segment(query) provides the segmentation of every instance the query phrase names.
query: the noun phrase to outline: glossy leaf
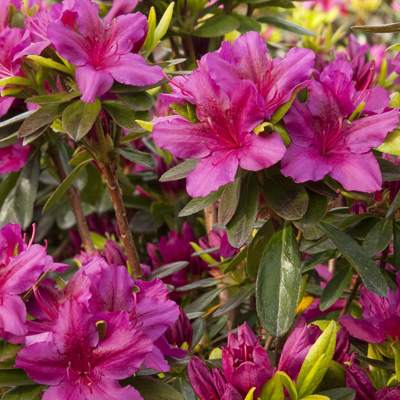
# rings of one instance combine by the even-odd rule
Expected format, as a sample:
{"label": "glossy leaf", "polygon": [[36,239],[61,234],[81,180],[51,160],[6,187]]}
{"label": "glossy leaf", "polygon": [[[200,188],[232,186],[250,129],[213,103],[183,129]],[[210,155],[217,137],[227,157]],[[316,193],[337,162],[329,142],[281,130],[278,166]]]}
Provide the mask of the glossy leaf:
{"label": "glossy leaf", "polygon": [[220,307],[218,309],[213,315],[214,318],[217,318],[238,307],[242,304],[249,298],[254,295],[255,289],[255,284],[250,284],[245,286],[238,289],[234,295],[229,298],[229,300]]}
{"label": "glossy leaf", "polygon": [[22,171],[17,171],[19,172],[10,172],[8,175],[1,184],[0,187],[0,211],[2,207],[2,206],[8,195],[14,188],[21,172]]}
{"label": "glossy leaf", "polygon": [[321,181],[317,182],[309,181],[303,183],[304,186],[308,189],[314,192],[322,195],[325,196],[337,198],[338,194],[332,189],[327,185]]}
{"label": "glossy leaf", "polygon": [[400,190],[396,195],[391,204],[385,216],[386,219],[391,218],[393,217],[400,208]]}
{"label": "glossy leaf", "polygon": [[327,197],[311,191],[308,192],[309,200],[309,204],[306,212],[303,217],[293,222],[295,226],[304,231],[314,228],[321,221],[325,215],[327,211],[328,201]]}
{"label": "glossy leaf", "polygon": [[245,248],[241,250],[238,255],[236,255],[232,261],[227,265],[223,271],[224,275],[225,274],[232,271],[241,263],[246,259],[247,253],[247,248]]}
{"label": "glossy leaf", "polygon": [[73,140],[78,141],[82,139],[91,129],[101,109],[101,102],[97,97],[94,103],[86,103],[80,100],[77,100],[68,105],[63,112],[62,117],[62,124],[64,129]]}
{"label": "glossy leaf", "polygon": [[199,159],[187,159],[174,167],[170,169],[163,174],[160,179],[161,182],[165,182],[177,180],[181,179],[186,178],[189,173],[194,170],[196,165],[199,161]]}
{"label": "glossy leaf", "polygon": [[284,372],[280,371],[278,372],[281,378],[281,380],[284,386],[288,392],[291,400],[296,400],[298,399],[297,390],[295,385],[291,378]]}
{"label": "glossy leaf", "polygon": [[73,156],[73,157],[68,163],[69,166],[76,166],[82,163],[82,162],[92,160],[92,156],[85,150],[81,151],[80,151]]}
{"label": "glossy leaf", "polygon": [[332,242],[336,245],[343,255],[360,274],[363,282],[367,289],[381,297],[386,297],[388,292],[387,284],[379,268],[364,250],[349,236],[335,227],[325,222],[321,222],[318,226],[322,229]]}
{"label": "glossy leaf", "polygon": [[120,98],[125,105],[131,109],[135,111],[145,111],[151,108],[154,103],[154,99],[151,95],[146,92],[138,92],[136,93],[124,93],[119,95]]}
{"label": "glossy leaf", "polygon": [[266,176],[263,187],[263,193],[267,202],[278,215],[287,220],[298,220],[306,213],[309,201],[309,197],[305,188],[301,185],[294,182],[291,178],[285,177],[280,173],[279,168],[275,167],[270,167],[269,169],[265,170]]}
{"label": "glossy leaf", "polygon": [[10,146],[17,142],[19,140],[17,136],[18,134],[18,132],[16,132],[0,140],[0,148],[2,148]]}
{"label": "glossy leaf", "polygon": [[0,388],[8,388],[14,386],[19,386],[36,385],[36,383],[27,376],[24,370],[20,369],[11,369],[9,370],[0,370]]}
{"label": "glossy leaf", "polygon": [[31,86],[35,86],[35,83],[30,80],[23,77],[14,76],[12,77],[0,79],[0,87],[5,87],[14,85]]}
{"label": "glossy leaf", "polygon": [[325,311],[335,303],[340,297],[348,285],[349,285],[354,272],[352,266],[339,270],[334,276],[327,284],[323,291],[320,301],[319,307],[321,311]]}
{"label": "glossy leaf", "polygon": [[43,214],[52,207],[67,191],[74,181],[85,168],[88,163],[92,161],[89,160],[85,161],[77,166],[65,179],[58,187],[53,193],[46,203],[43,209]]}
{"label": "glossy leaf", "polygon": [[297,24],[287,20],[279,17],[266,16],[258,19],[259,22],[266,23],[285,30],[288,31],[296,33],[300,35],[311,36],[315,37],[315,34],[311,31]]}
{"label": "glossy leaf", "polygon": [[32,385],[28,386],[16,386],[11,389],[5,393],[4,394],[2,398],[2,400],[34,400],[39,393],[41,393],[42,387],[41,385]]}
{"label": "glossy leaf", "polygon": [[252,240],[249,246],[247,253],[247,262],[246,267],[247,273],[251,279],[256,279],[262,258],[266,248],[270,240],[275,233],[273,225],[271,220],[268,220],[260,229]]}
{"label": "glossy leaf", "polygon": [[187,314],[195,312],[202,311],[217,297],[219,293],[226,289],[228,287],[220,287],[222,288],[217,288],[204,294],[198,298],[190,304],[184,309],[185,313]]}
{"label": "glossy leaf", "polygon": [[55,120],[60,117],[61,117],[63,112],[67,105],[65,102],[60,104],[50,104],[46,105],[39,109],[34,113],[27,118],[25,120],[20,128],[18,133],[18,137],[24,137],[33,133],[43,126],[50,124]]}
{"label": "glossy leaf", "polygon": [[337,388],[339,389],[334,389],[326,391],[321,392],[320,394],[326,396],[331,400],[352,400],[354,399],[356,395],[356,391],[354,389],[346,388]]}
{"label": "glossy leaf", "polygon": [[25,100],[26,103],[39,104],[50,104],[63,103],[75,98],[81,96],[81,93],[77,91],[74,91],[70,92],[61,92],[49,95],[44,95],[32,97]]}
{"label": "glossy leaf", "polygon": [[154,279],[156,277],[160,279],[171,275],[187,267],[190,264],[186,261],[181,261],[177,262],[171,263],[158,268],[151,273],[146,279],[146,280],[150,281]]}
{"label": "glossy leaf", "polygon": [[284,400],[284,394],[283,387],[280,374],[277,373],[264,385],[259,396],[260,400]]}
{"label": "glossy leaf", "polygon": [[301,270],[300,258],[296,240],[290,223],[284,222],[283,224],[270,240],[267,246],[260,265],[256,285],[256,302],[258,315],[265,330],[271,335],[275,337],[280,337],[287,333],[290,328],[295,316],[300,289],[301,277],[300,268]]}
{"label": "glossy leaf", "polygon": [[396,181],[400,180],[400,166],[388,160],[381,158],[377,158],[381,172],[383,181]]}
{"label": "glossy leaf", "polygon": [[45,67],[58,70],[67,73],[72,74],[73,70],[67,67],[66,66],[54,61],[49,58],[47,58],[35,55],[29,55],[28,58]]}
{"label": "glossy leaf", "polygon": [[176,4],[173,2],[171,3],[170,3],[162,17],[159,23],[155,29],[152,43],[153,47],[154,48],[162,38],[163,38],[167,31],[171,20],[173,15],[174,4]]}
{"label": "glossy leaf", "polygon": [[233,15],[220,14],[212,17],[206,20],[202,26],[201,26],[193,32],[193,35],[207,38],[212,37],[217,37],[222,36],[235,30],[240,27],[240,20]]}
{"label": "glossy leaf", "polygon": [[232,218],[236,210],[239,203],[241,184],[241,180],[242,174],[240,168],[238,174],[234,182],[230,182],[226,184],[223,191],[219,202],[218,213],[218,224],[221,226],[226,226]]}
{"label": "glossy leaf", "polygon": [[152,155],[148,153],[142,152],[138,150],[127,148],[115,148],[114,151],[120,154],[120,155],[128,160],[137,164],[145,166],[149,168],[153,168],[156,166],[156,162]]}
{"label": "glossy leaf", "polygon": [[128,378],[121,382],[123,386],[129,384],[139,391],[140,395],[142,396],[143,400],[185,400],[181,393],[174,388],[170,385],[160,380],[151,379],[151,384],[149,384],[149,379],[145,378]]}
{"label": "glossy leaf", "polygon": [[31,110],[33,111],[29,111],[19,114],[16,116],[7,120],[0,122],[0,128],[3,128],[19,122],[23,121],[35,113],[36,113],[36,110]]}
{"label": "glossy leaf", "polygon": [[186,291],[195,289],[199,288],[203,288],[215,286],[220,283],[222,283],[222,281],[218,279],[212,278],[204,278],[206,279],[199,280],[175,289],[177,291]]}
{"label": "glossy leaf", "polygon": [[23,146],[27,146],[26,145],[31,143],[34,141],[44,133],[50,126],[50,124],[49,124],[40,128],[31,134],[23,138]]}
{"label": "glossy leaf", "polygon": [[384,141],[377,149],[378,150],[382,152],[387,153],[394,155],[400,155],[400,129],[394,129],[393,131],[388,133]]}
{"label": "glossy leaf", "polygon": [[373,226],[373,227],[367,234],[363,243],[363,247],[370,256],[374,256],[383,251],[390,243],[392,238],[393,226],[393,219],[383,219]]}
{"label": "glossy leaf", "polygon": [[320,383],[329,367],[330,361],[331,361],[335,350],[336,340],[336,321],[331,321],[328,327],[324,331],[311,348],[308,353],[303,363],[297,379],[297,387],[298,395],[300,399],[313,393]]}
{"label": "glossy leaf", "polygon": [[202,210],[207,206],[218,201],[223,191],[223,186],[216,191],[212,192],[207,196],[205,197],[200,197],[194,198],[181,210],[178,216],[181,217],[188,216]]}
{"label": "glossy leaf", "polygon": [[192,345],[193,349],[200,341],[206,331],[206,323],[204,318],[197,318],[192,324],[193,334]]}
{"label": "glossy leaf", "polygon": [[231,245],[236,248],[240,248],[250,236],[253,231],[258,212],[259,194],[259,188],[256,174],[249,172],[244,178],[241,185],[239,202],[235,213],[229,222],[226,227],[227,231],[228,239]]}

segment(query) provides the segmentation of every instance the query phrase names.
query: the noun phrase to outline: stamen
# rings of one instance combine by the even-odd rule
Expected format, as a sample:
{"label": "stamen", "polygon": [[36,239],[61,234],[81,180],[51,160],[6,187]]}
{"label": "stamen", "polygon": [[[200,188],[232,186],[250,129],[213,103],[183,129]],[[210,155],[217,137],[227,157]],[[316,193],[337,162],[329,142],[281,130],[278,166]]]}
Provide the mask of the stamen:
{"label": "stamen", "polygon": [[357,104],[368,88],[371,83],[371,82],[373,78],[374,72],[374,68],[371,68],[369,74],[367,81],[362,90],[359,96],[355,102],[352,104]]}
{"label": "stamen", "polygon": [[325,144],[324,149],[324,154],[329,145],[331,144],[337,139],[340,134],[342,130],[343,119],[341,116],[338,120],[339,122],[339,126],[337,131],[333,137]]}
{"label": "stamen", "polygon": [[34,222],[32,225],[32,235],[30,240],[28,244],[27,250],[29,250],[33,242],[35,235],[36,229],[36,225]]}
{"label": "stamen", "polygon": [[131,293],[133,294],[134,300],[134,305],[132,311],[130,315],[130,320],[132,320],[135,314],[137,303],[137,296],[136,292]]}
{"label": "stamen", "polygon": [[34,295],[39,305],[42,309],[54,322],[56,318],[58,317],[54,315],[46,308],[46,307],[44,304],[45,302],[42,297],[37,287],[35,285],[32,287]]}
{"label": "stamen", "polygon": [[165,78],[166,78],[170,85],[172,85],[176,87],[184,94],[190,96],[190,94],[183,89],[183,87],[177,84],[170,79],[165,72],[164,70],[163,73],[163,74]]}

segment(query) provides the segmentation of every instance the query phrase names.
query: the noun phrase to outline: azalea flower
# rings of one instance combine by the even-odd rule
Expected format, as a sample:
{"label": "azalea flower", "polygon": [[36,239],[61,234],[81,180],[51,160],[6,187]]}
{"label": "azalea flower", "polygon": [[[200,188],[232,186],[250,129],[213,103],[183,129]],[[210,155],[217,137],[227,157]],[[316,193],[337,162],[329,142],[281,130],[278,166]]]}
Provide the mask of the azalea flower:
{"label": "azalea flower", "polygon": [[182,159],[202,159],[197,164],[194,171],[190,172],[187,177],[187,191],[192,197],[205,196],[229,182],[234,181],[238,167],[253,171],[261,170],[274,164],[281,159],[286,149],[280,136],[274,132],[267,134],[261,133],[257,136],[253,131],[264,119],[264,108],[261,102],[254,84],[247,80],[243,80],[233,84],[230,95],[212,79],[208,73],[203,70],[195,70],[184,84],[184,89],[195,101],[197,107],[196,111],[199,122],[194,123],[180,116],[167,117],[158,119],[158,123],[154,126],[152,135],[157,146]]}
{"label": "azalea flower", "polygon": [[[80,400],[99,399],[142,399],[138,391],[129,385],[123,388],[119,385],[118,380],[126,378],[135,373],[142,363],[145,357],[152,349],[152,341],[147,335],[131,326],[128,313],[123,311],[107,312],[92,315],[83,304],[69,300],[64,302],[59,311],[59,315],[52,328],[51,340],[38,342],[30,345],[20,351],[16,360],[16,367],[24,369],[29,377],[39,383],[51,386],[43,396],[43,400],[58,399]],[[96,323],[100,323],[106,328],[100,335]]]}
{"label": "azalea flower", "polygon": [[25,164],[30,151],[30,145],[23,146],[22,139],[10,146],[0,148],[0,175],[5,174],[12,171],[19,171]]}
{"label": "azalea flower", "polygon": [[141,0],[114,0],[111,8],[108,13],[104,19],[105,23],[110,23],[113,19],[121,15],[130,13],[135,9],[137,5]]}
{"label": "azalea flower", "polygon": [[76,70],[76,77],[79,89],[82,93],[82,102],[94,103],[96,97],[103,95],[110,89],[115,80],[121,83],[139,86],[154,84],[162,79],[162,69],[157,66],[148,66],[145,60],[139,55],[131,52],[135,43],[143,39],[148,28],[146,17],[140,13],[118,16],[109,27],[98,16],[99,6],[89,0],[76,0],[74,9],[78,14],[76,25],[79,33],[61,20],[56,20],[50,23],[47,29],[48,36],[59,54],[72,64],[78,66]]}

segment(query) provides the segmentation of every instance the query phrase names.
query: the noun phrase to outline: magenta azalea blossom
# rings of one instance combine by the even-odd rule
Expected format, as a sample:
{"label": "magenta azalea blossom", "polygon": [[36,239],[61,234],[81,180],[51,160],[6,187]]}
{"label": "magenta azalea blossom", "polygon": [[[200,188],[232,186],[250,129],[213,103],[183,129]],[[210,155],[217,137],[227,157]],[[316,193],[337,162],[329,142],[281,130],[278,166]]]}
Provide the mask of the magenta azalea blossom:
{"label": "magenta azalea blossom", "polygon": [[399,120],[399,110],[395,109],[379,114],[363,117],[349,123],[348,118],[355,108],[350,99],[355,95],[355,88],[351,89],[351,69],[346,61],[337,61],[334,66],[328,66],[321,74],[321,83],[314,80],[307,86],[310,94],[306,105],[296,99],[289,111],[284,117],[285,124],[292,141],[282,161],[282,173],[293,178],[295,182],[316,181],[323,179],[328,174],[341,183],[346,190],[353,190],[371,193],[381,189],[382,179],[378,163],[370,149],[379,146],[384,140],[387,134],[398,126]]}
{"label": "magenta azalea blossom", "polygon": [[189,173],[187,179],[187,191],[192,197],[205,196],[229,182],[233,182],[239,166],[246,170],[257,171],[269,167],[281,159],[286,149],[280,136],[274,132],[267,134],[261,133],[257,136],[253,131],[264,119],[264,109],[254,84],[247,80],[241,81],[233,84],[230,97],[204,70],[195,70],[184,84],[184,90],[195,99],[197,116],[200,122],[193,123],[184,118],[179,116],[160,118],[153,129],[153,139],[159,148],[166,149],[176,156],[183,159],[202,159],[197,164],[195,170]]}
{"label": "magenta azalea blossom", "polygon": [[134,44],[142,39],[147,30],[147,24],[146,17],[140,13],[118,16],[109,27],[98,16],[99,6],[89,0],[76,0],[74,9],[78,14],[76,25],[79,33],[61,20],[57,20],[50,23],[47,30],[48,36],[60,55],[74,65],[79,66],[76,70],[76,77],[79,89],[82,93],[82,101],[93,103],[96,97],[103,95],[110,89],[115,80],[121,83],[139,86],[154,84],[162,79],[162,69],[157,66],[148,66],[145,60],[140,55],[131,53]]}
{"label": "magenta azalea blossom", "polygon": [[131,13],[136,7],[140,0],[114,0],[111,8],[108,13],[104,19],[105,23],[110,23],[113,19],[121,15]]}
{"label": "magenta azalea blossom", "polygon": [[5,174],[12,171],[18,171],[26,164],[26,160],[29,154],[30,148],[29,144],[24,147],[21,140],[12,145],[0,149],[0,175]]}
{"label": "magenta azalea blossom", "polygon": [[[132,386],[122,388],[117,381],[131,376],[141,365],[145,357],[152,349],[152,341],[146,334],[135,329],[131,326],[128,315],[125,311],[105,312],[93,316],[87,309],[85,305],[72,301],[65,301],[61,307],[58,317],[53,326],[51,340],[34,343],[21,350],[16,360],[16,367],[24,369],[30,378],[41,384],[50,385],[49,389],[44,393],[43,400],[57,399],[62,400],[84,400],[107,399],[112,400],[125,399],[140,400],[141,396]],[[101,338],[95,324],[100,321],[106,326]]]}
{"label": "magenta azalea blossom", "polygon": [[266,118],[270,119],[272,115],[280,105],[290,100],[295,89],[301,87],[305,87],[313,71],[315,54],[312,50],[292,48],[286,55],[284,59],[276,58],[272,60],[267,51],[267,47],[262,38],[258,33],[251,31],[240,37],[231,45],[229,41],[223,42],[221,48],[215,52],[204,56],[201,61],[201,67],[207,70],[215,81],[229,94],[234,93],[234,83],[247,79],[253,82],[263,100]]}

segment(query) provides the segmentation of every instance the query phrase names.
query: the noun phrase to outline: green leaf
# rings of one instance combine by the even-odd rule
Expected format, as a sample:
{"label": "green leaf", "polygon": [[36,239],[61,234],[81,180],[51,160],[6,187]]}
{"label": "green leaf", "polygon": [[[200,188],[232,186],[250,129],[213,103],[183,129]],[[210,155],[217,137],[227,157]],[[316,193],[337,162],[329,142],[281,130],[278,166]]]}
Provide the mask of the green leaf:
{"label": "green leaf", "polygon": [[50,124],[49,124],[40,128],[31,134],[23,138],[23,146],[25,146],[36,140],[39,137],[50,127]]}
{"label": "green leaf", "polygon": [[206,20],[202,26],[201,26],[193,32],[193,35],[206,38],[223,36],[239,28],[240,24],[240,20],[234,15],[218,14]]}
{"label": "green leaf", "polygon": [[[278,107],[272,116],[270,122],[273,125],[277,124],[283,117],[292,105],[297,95],[303,88],[302,85],[294,90],[290,99],[290,100],[283,104]],[[292,143],[290,141],[288,144]],[[268,18],[270,17],[265,17]],[[279,127],[278,130],[279,132]],[[289,138],[290,140],[290,135]]]}
{"label": "green leaf", "polygon": [[332,225],[328,224],[325,222],[321,222],[318,226],[322,229],[327,236],[338,248],[349,262],[359,273],[366,288],[379,296],[383,297],[387,297],[388,290],[386,281],[378,267],[365,251],[349,236]]}
{"label": "green leaf", "polygon": [[261,31],[261,24],[253,18],[238,14],[235,14],[235,17],[239,19],[240,22],[240,26],[236,29],[242,34],[244,34],[250,31],[254,31],[259,32]]}
{"label": "green leaf", "polygon": [[157,277],[157,278],[161,279],[165,277],[169,276],[185,268],[189,265],[189,262],[185,261],[178,261],[180,262],[176,262],[168,264],[167,264],[153,271],[146,279],[146,280],[150,281]]}
{"label": "green leaf", "polygon": [[64,110],[68,103],[62,103],[60,104],[50,104],[46,105],[39,109],[34,113],[27,118],[25,120],[20,128],[18,133],[18,137],[24,137],[33,133],[43,126],[50,124],[55,120],[60,117],[61,117]]}
{"label": "green leaf", "polygon": [[34,203],[38,187],[39,173],[39,158],[37,153],[35,156],[31,157],[22,170],[17,180],[14,188],[7,194],[0,212],[0,226],[4,226],[8,223],[18,223],[24,231],[31,223],[33,215]]}
{"label": "green leaf", "polygon": [[34,400],[39,393],[41,393],[42,387],[41,385],[32,385],[28,386],[16,386],[11,389],[5,393],[4,394],[2,398],[2,400]]}
{"label": "green leaf", "polygon": [[276,373],[263,387],[260,394],[259,398],[262,400],[284,400],[284,394],[283,387],[280,374]]}
{"label": "green leaf", "polygon": [[91,162],[91,160],[87,160],[78,165],[65,179],[53,193],[48,200],[43,208],[43,214],[53,206],[67,191],[74,181],[78,176],[85,168],[87,164]]}
{"label": "green leaf", "polygon": [[16,132],[0,140],[0,148],[2,148],[10,146],[17,142],[19,140],[17,136],[18,134],[18,132]]}
{"label": "green leaf", "polygon": [[258,214],[259,192],[259,187],[256,173],[250,172],[243,178],[241,186],[239,202],[235,213],[229,222],[226,227],[228,239],[231,245],[236,248],[240,248],[250,236],[254,228],[254,225]]}
{"label": "green leaf", "polygon": [[153,379],[149,383],[149,379],[145,378],[129,378],[119,382],[124,386],[130,385],[134,387],[140,394],[144,400],[185,400],[181,393],[168,384],[159,380]]}
{"label": "green leaf", "polygon": [[[133,132],[128,134],[121,138],[120,143],[123,144],[136,140],[145,136],[149,134],[149,133],[147,130],[143,129],[143,132]],[[143,121],[136,120],[141,127],[140,121],[141,122]],[[146,124],[148,123],[146,122],[145,122]]]}
{"label": "green leaf", "polygon": [[212,192],[206,197],[198,197],[193,199],[182,209],[178,215],[178,217],[182,217],[191,215],[197,212],[203,210],[207,206],[219,200],[223,191],[223,186],[216,191]]}
{"label": "green leaf", "polygon": [[314,228],[324,217],[327,211],[328,203],[328,199],[327,197],[311,191],[308,192],[309,200],[309,204],[306,212],[303,217],[293,222],[295,226],[304,231]]}
{"label": "green leaf", "polygon": [[378,150],[382,152],[387,153],[394,155],[400,155],[400,129],[394,129],[393,131],[388,133],[384,141],[377,149]]}
{"label": "green leaf", "polygon": [[396,181],[400,180],[400,166],[388,160],[381,158],[378,157],[377,159],[380,169],[382,176],[382,180],[385,181]]}
{"label": "green leaf", "polygon": [[202,311],[218,296],[220,292],[227,289],[227,287],[220,287],[208,292],[207,292],[198,298],[190,304],[184,309],[185,313],[188,314],[193,312]]}
{"label": "green leaf", "polygon": [[[393,226],[394,244],[394,265],[393,265],[396,271],[400,271],[400,227],[399,223],[395,222],[394,222]],[[0,189],[0,194],[1,192],[1,187]]]}
{"label": "green leaf", "polygon": [[75,141],[81,140],[91,129],[101,109],[101,102],[97,97],[94,103],[86,103],[81,100],[77,100],[68,105],[63,112],[62,117],[62,123],[63,127],[70,137]]}
{"label": "green leaf", "polygon": [[218,224],[221,226],[225,226],[232,218],[236,210],[239,203],[241,183],[241,178],[242,176],[241,169],[240,169],[234,182],[230,182],[226,184],[223,191],[219,202],[218,213]]}
{"label": "green leaf", "polygon": [[14,189],[15,185],[16,184],[21,173],[20,171],[16,172],[10,172],[7,177],[1,184],[0,187],[0,210],[9,193]]}
{"label": "green leaf", "polygon": [[295,183],[291,178],[282,176],[278,167],[271,167],[265,170],[266,178],[263,187],[263,193],[267,202],[276,213],[286,220],[298,220],[306,213],[309,202],[309,197],[305,188],[302,185]]}
{"label": "green leaf", "polygon": [[321,311],[325,311],[335,303],[340,297],[350,282],[354,272],[352,266],[339,270],[335,275],[327,284],[323,291],[320,301],[319,307]]}
{"label": "green leaf", "polygon": [[156,166],[156,162],[152,155],[148,153],[142,152],[138,150],[126,148],[115,148],[114,151],[118,153],[123,157],[137,164],[145,166],[149,168],[153,168]]}
{"label": "green leaf", "polygon": [[338,196],[336,192],[327,185],[321,181],[317,182],[309,181],[303,183],[304,186],[308,189],[314,192],[325,196],[337,198]]}
{"label": "green leaf", "polygon": [[204,319],[205,318],[197,318],[192,324],[193,334],[192,347],[194,348],[200,341],[206,331],[206,323]]}
{"label": "green leaf", "polygon": [[196,164],[201,160],[197,158],[193,159],[189,159],[182,162],[174,167],[170,169],[161,176],[160,181],[161,182],[177,181],[178,179],[182,179],[187,177],[189,173],[190,172],[191,172],[196,168]]}
{"label": "green leaf", "polygon": [[0,87],[5,87],[13,85],[31,86],[35,86],[35,83],[28,79],[21,77],[8,77],[10,78],[6,78],[0,79]]}
{"label": "green leaf", "polygon": [[144,91],[143,92],[131,93],[125,93],[119,94],[119,97],[126,106],[135,111],[145,111],[149,109],[153,106],[154,102],[154,97]]}
{"label": "green leaf", "polygon": [[335,350],[336,340],[336,321],[331,321],[328,327],[324,331],[311,348],[306,357],[303,363],[298,377],[296,386],[297,386],[298,395],[300,399],[313,393],[323,378],[328,369]]}
{"label": "green leaf", "polygon": [[174,4],[176,3],[172,2],[168,7],[162,17],[154,32],[154,36],[152,42],[152,48],[154,48],[162,38],[163,38],[167,31],[173,15]]}
{"label": "green leaf", "polygon": [[36,383],[28,377],[23,369],[13,369],[9,370],[0,370],[0,388],[6,388],[14,386],[19,386],[36,385]]}
{"label": "green leaf", "polygon": [[302,271],[303,273],[313,268],[318,265],[323,264],[327,264],[330,259],[338,257],[336,255],[336,250],[328,250],[326,251],[320,252],[312,255],[302,262]]}
{"label": "green leaf", "polygon": [[[212,340],[221,330],[226,324],[226,323],[228,319],[228,315],[226,314],[219,319],[217,323],[213,326],[208,335],[209,339]],[[221,358],[221,356],[219,357],[211,357],[211,355],[210,354],[210,359],[213,358]],[[214,349],[214,351],[216,350],[220,350],[221,352],[221,349]]]}
{"label": "green leaf", "polygon": [[282,29],[302,35],[315,37],[315,34],[311,31],[299,25],[292,22],[279,17],[265,16],[267,17],[262,17],[258,19],[259,22],[266,23]]}
{"label": "green leaf", "polygon": [[66,66],[52,60],[48,58],[43,57],[34,55],[29,55],[28,58],[45,67],[58,70],[67,73],[72,74],[74,73],[73,69],[66,67]]}
{"label": "green leaf", "polygon": [[146,111],[142,111],[138,112],[134,111],[128,107],[120,100],[107,100],[102,102],[102,106],[111,116],[116,123],[120,126],[130,131],[135,132],[142,131],[142,129],[136,120],[151,120],[149,113]]}
{"label": "green leaf", "polygon": [[399,32],[400,30],[400,23],[393,23],[391,24],[387,24],[372,26],[362,26],[364,25],[358,26],[352,26],[351,29],[354,30],[365,32],[378,33],[386,33]]}
{"label": "green leaf", "polygon": [[367,234],[363,243],[363,247],[370,256],[374,256],[383,251],[390,243],[392,238],[393,226],[393,219],[383,219],[373,226],[373,227]]}
{"label": "green leaf", "polygon": [[291,400],[297,400],[298,398],[296,387],[293,381],[292,380],[285,372],[280,371],[278,372],[281,378],[281,380],[284,386],[288,392]]}
{"label": "green leaf", "polygon": [[386,219],[391,218],[393,217],[400,208],[400,190],[396,195],[385,216]]}
{"label": "green leaf", "polygon": [[61,92],[49,95],[44,95],[32,97],[25,100],[26,103],[39,104],[50,104],[63,103],[75,98],[81,96],[81,93],[78,91],[74,91],[70,92]]}
{"label": "green leaf", "polygon": [[85,150],[84,150],[75,154],[71,160],[68,163],[69,166],[76,166],[82,163],[82,162],[92,160],[92,156]]}
{"label": "green leaf", "polygon": [[234,295],[229,298],[229,300],[220,307],[218,309],[213,315],[214,318],[217,318],[238,307],[242,304],[249,298],[254,295],[255,289],[255,284],[250,284],[245,286],[238,289]]}
{"label": "green leaf", "polygon": [[334,389],[322,392],[320,394],[325,396],[329,398],[331,400],[352,400],[354,399],[356,395],[356,391],[354,389],[346,388],[337,388],[339,389]]}
{"label": "green leaf", "polygon": [[19,344],[12,344],[1,339],[0,340],[0,362],[2,363],[5,361],[12,360],[17,356],[20,349],[21,349],[21,345]]}
{"label": "green leaf", "polygon": [[299,252],[291,224],[285,221],[270,240],[264,253],[258,273],[256,285],[256,302],[258,315],[265,330],[271,335],[275,337],[280,337],[288,332],[295,316],[300,289],[301,279],[301,268]]}
{"label": "green leaf", "polygon": [[228,274],[227,273],[232,271],[233,270],[242,262],[246,259],[247,253],[247,249],[245,246],[239,253],[228,265],[223,271],[224,274]]}
{"label": "green leaf", "polygon": [[222,283],[222,281],[218,279],[212,278],[204,278],[206,279],[199,280],[175,289],[177,291],[187,291],[199,288],[203,288],[215,286],[218,284]]}
{"label": "green leaf", "polygon": [[23,121],[27,118],[36,113],[36,110],[32,110],[34,111],[29,111],[19,114],[16,116],[7,120],[0,122],[0,128],[3,128],[13,124],[16,123]]}

